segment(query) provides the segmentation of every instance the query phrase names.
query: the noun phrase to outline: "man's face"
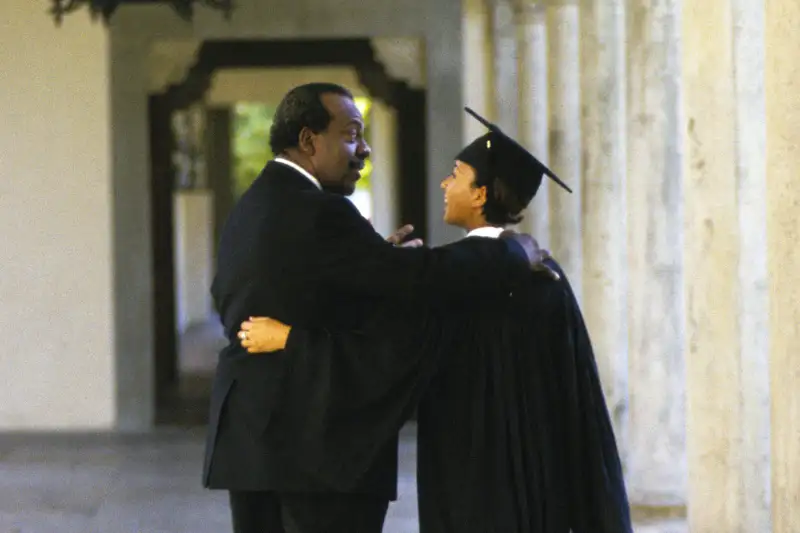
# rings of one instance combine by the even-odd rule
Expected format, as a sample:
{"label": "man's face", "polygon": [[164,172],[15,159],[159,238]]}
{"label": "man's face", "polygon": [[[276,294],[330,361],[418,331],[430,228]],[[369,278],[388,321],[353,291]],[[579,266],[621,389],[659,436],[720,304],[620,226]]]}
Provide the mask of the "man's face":
{"label": "man's face", "polygon": [[311,148],[310,160],[317,178],[325,190],[349,196],[355,191],[356,183],[360,178],[360,172],[370,154],[370,148],[364,138],[364,120],[353,100],[341,95],[330,93],[322,95],[322,101],[332,118],[327,129],[317,134],[309,133]]}
{"label": "man's face", "polygon": [[441,187],[444,191],[444,221],[448,224],[466,228],[474,225],[483,218],[482,208],[486,200],[486,187],[474,187],[476,174],[475,169],[469,165],[460,161],[456,161],[452,173],[442,181]]}

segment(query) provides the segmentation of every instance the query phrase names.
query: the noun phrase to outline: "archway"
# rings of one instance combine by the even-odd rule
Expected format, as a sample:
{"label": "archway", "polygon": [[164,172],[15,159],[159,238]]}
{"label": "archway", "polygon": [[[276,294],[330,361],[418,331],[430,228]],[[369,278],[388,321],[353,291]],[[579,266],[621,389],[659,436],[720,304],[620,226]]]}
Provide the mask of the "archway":
{"label": "archway", "polygon": [[153,300],[154,360],[157,421],[199,423],[205,422],[205,403],[201,401],[177,406],[168,404],[179,382],[178,345],[176,317],[173,197],[175,169],[173,159],[175,140],[171,122],[173,114],[203,100],[209,91],[215,74],[222,70],[285,67],[342,66],[354,69],[360,83],[371,96],[396,110],[398,167],[397,175],[402,177],[398,184],[399,215],[401,220],[413,222],[422,236],[427,234],[426,184],[427,162],[425,92],[391,77],[384,66],[377,60],[369,39],[327,39],[323,40],[220,40],[204,42],[184,80],[149,98],[152,209],[151,214],[154,292]]}

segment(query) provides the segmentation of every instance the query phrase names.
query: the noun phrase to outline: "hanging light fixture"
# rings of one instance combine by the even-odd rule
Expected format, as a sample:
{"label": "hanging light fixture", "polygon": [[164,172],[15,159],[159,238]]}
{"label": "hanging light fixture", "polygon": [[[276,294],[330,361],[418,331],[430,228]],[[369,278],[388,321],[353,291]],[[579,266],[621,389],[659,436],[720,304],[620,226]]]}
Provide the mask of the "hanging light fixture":
{"label": "hanging light fixture", "polygon": [[63,17],[85,6],[89,8],[92,17],[102,16],[107,23],[117,8],[121,5],[125,4],[129,5],[134,4],[170,4],[183,19],[188,21],[192,19],[194,4],[199,4],[223,11],[226,17],[229,18],[233,8],[233,0],[52,0],[53,6],[50,10],[55,19],[57,25],[61,24]]}

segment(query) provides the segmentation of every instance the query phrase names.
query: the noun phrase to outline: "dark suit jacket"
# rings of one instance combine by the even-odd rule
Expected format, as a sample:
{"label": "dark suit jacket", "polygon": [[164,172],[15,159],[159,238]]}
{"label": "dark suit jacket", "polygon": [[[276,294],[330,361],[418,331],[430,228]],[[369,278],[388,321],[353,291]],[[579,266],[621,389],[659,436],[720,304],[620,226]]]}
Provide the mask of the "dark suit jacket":
{"label": "dark suit jacket", "polygon": [[[291,379],[292,359],[287,352],[255,356],[242,349],[236,336],[240,323],[251,315],[271,316],[300,328],[326,328],[359,331],[379,302],[389,299],[405,300],[421,294],[431,301],[441,300],[453,304],[456,300],[507,293],[510,269],[528,268],[524,252],[514,242],[498,240],[490,246],[467,248],[410,249],[394,247],[381,238],[346,198],[323,192],[295,169],[272,161],[235,206],[223,230],[218,255],[217,274],[211,290],[230,343],[220,354],[212,393],[203,480],[205,487],[234,490],[271,490],[287,492],[365,492],[394,498],[396,489],[396,440],[388,439],[364,468],[348,469],[348,450],[343,448],[335,478],[307,443],[310,437],[329,454],[332,448],[324,446],[337,417],[326,410],[324,427],[314,423],[304,424],[302,416],[319,417],[319,412],[298,413],[282,407],[286,397],[296,398],[315,393]],[[364,440],[365,436],[357,425],[347,429],[354,444]],[[295,439],[297,427],[303,427],[303,446]],[[359,347],[363,354],[369,353],[369,344]],[[308,433],[319,427],[319,434]]]}

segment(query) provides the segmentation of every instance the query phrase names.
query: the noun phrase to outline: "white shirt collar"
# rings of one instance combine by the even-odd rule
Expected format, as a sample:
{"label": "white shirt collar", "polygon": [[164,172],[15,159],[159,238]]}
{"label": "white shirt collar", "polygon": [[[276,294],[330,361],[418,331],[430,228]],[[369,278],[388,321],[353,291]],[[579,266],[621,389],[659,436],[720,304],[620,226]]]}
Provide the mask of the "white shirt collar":
{"label": "white shirt collar", "polygon": [[274,161],[288,166],[294,169],[300,173],[312,182],[318,189],[322,190],[322,186],[318,180],[306,170],[297,164],[287,159],[279,157],[273,159]]}
{"label": "white shirt collar", "polygon": [[468,232],[467,237],[477,237],[494,238],[498,238],[505,228],[487,226],[485,227],[480,227]]}

